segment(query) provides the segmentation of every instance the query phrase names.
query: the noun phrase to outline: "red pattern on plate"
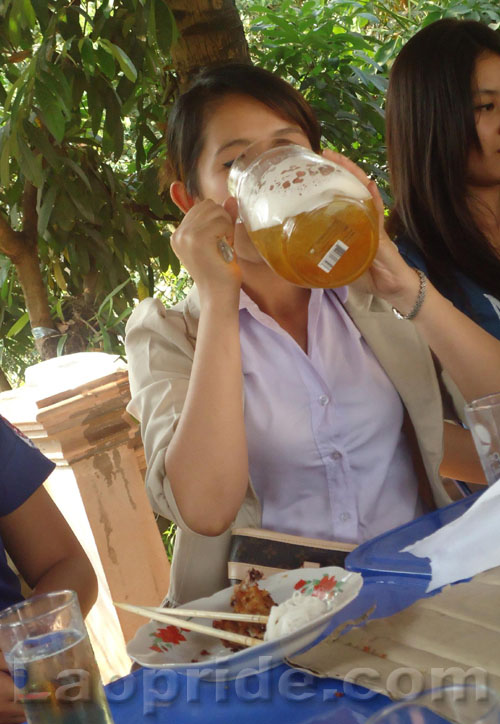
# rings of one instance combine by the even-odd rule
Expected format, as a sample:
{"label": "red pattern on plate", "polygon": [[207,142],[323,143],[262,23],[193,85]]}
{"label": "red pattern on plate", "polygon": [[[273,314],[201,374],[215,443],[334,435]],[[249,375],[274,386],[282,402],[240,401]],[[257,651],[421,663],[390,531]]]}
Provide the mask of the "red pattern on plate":
{"label": "red pattern on plate", "polygon": [[181,629],[173,625],[170,625],[166,627],[157,629],[155,633],[151,634],[154,639],[154,644],[150,648],[151,650],[160,652],[162,651],[169,650],[173,645],[177,645],[186,640],[185,636],[181,633]]}
{"label": "red pattern on plate", "polygon": [[337,588],[341,590],[340,584],[337,580],[335,576],[329,576],[326,574],[320,579],[313,579],[307,580],[301,579],[295,584],[294,589],[299,591],[303,594],[323,598],[332,592]]}

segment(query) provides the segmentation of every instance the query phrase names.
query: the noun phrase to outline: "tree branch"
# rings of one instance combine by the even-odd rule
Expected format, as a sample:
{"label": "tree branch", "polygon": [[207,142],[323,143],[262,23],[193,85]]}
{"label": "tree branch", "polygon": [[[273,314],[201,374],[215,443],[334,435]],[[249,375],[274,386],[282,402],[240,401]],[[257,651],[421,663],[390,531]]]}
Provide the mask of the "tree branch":
{"label": "tree branch", "polygon": [[38,225],[38,216],[36,207],[37,203],[37,188],[32,185],[29,181],[25,181],[23,196],[23,233],[26,243],[32,247],[37,245],[38,237],[37,227]]}
{"label": "tree branch", "polygon": [[[15,264],[18,277],[23,292],[32,330],[38,326],[51,329],[55,327],[51,317],[47,291],[40,269],[40,263],[38,255],[38,234],[37,230],[38,218],[36,206],[37,198],[37,189],[26,180],[23,193],[23,232],[14,232],[0,216],[0,247]],[[55,351],[49,349],[43,338],[35,340],[35,345],[43,360],[49,356],[55,356]]]}
{"label": "tree branch", "polygon": [[178,222],[180,217],[175,216],[171,214],[166,214],[160,217],[153,212],[148,206],[144,204],[140,204],[136,202],[128,202],[123,205],[127,209],[134,212],[140,213],[154,220],[167,222],[174,223]]}
{"label": "tree branch", "polygon": [[22,255],[24,251],[24,240],[22,232],[15,232],[0,213],[0,251],[10,258],[14,264]]}
{"label": "tree branch", "polygon": [[7,391],[11,389],[12,389],[12,387],[3,369],[0,368],[0,392]]}
{"label": "tree branch", "polygon": [[24,50],[22,51],[18,51],[13,53],[5,59],[7,62],[12,64],[15,63],[20,62],[24,60],[32,55],[32,50]]}

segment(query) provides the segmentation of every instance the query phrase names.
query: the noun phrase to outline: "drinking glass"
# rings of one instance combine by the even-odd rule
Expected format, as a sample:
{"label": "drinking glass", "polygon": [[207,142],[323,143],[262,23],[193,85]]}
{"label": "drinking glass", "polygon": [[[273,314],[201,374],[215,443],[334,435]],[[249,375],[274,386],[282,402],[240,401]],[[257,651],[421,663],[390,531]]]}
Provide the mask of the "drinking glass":
{"label": "drinking glass", "polygon": [[500,724],[500,704],[497,694],[485,684],[453,684],[428,690],[416,695],[393,704],[383,709],[368,719],[364,724],[443,724],[450,721],[456,724]]}
{"label": "drinking glass", "polygon": [[474,440],[479,457],[489,485],[491,485],[500,479],[500,393],[495,393],[475,400],[465,406],[465,415]]}
{"label": "drinking glass", "polygon": [[66,590],[35,596],[0,612],[0,647],[4,655],[15,685],[17,698],[24,706],[28,724],[113,724],[98,669],[83,620],[75,591]]}

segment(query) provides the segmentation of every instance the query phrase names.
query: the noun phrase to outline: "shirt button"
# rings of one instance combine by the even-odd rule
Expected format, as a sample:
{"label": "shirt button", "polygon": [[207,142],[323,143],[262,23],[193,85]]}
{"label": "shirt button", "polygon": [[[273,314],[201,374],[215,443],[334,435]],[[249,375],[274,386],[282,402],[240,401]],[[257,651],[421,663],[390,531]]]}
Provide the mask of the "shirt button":
{"label": "shirt button", "polygon": [[332,460],[336,460],[336,461],[342,458],[342,454],[340,452],[336,451],[334,452],[333,452],[331,456],[334,459]]}
{"label": "shirt button", "polygon": [[326,395],[322,395],[319,397],[319,401],[322,406],[326,406],[329,402],[330,401],[328,396]]}
{"label": "shirt button", "polygon": [[345,522],[346,521],[350,520],[351,516],[348,512],[344,512],[340,514],[340,520]]}

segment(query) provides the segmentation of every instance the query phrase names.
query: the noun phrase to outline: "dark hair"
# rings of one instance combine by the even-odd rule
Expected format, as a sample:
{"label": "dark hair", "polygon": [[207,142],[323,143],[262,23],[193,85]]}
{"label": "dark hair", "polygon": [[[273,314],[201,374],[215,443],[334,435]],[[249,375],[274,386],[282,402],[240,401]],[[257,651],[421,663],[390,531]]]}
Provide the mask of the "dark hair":
{"label": "dark hair", "polygon": [[476,60],[485,50],[500,55],[500,36],[486,25],[473,21],[443,19],[431,24],[420,31],[404,46],[394,63],[390,76],[386,107],[387,145],[394,204],[388,223],[389,232],[396,235],[404,232],[419,246],[425,257],[431,279],[446,293],[460,292],[459,284],[452,272],[454,266],[487,291],[500,298],[500,259],[474,220],[467,202],[467,174],[469,153],[472,148],[481,149],[475,124],[472,82]]}
{"label": "dark hair", "polygon": [[184,182],[188,191],[192,195],[198,193],[196,166],[204,144],[204,126],[208,109],[225,97],[232,94],[243,94],[259,101],[282,117],[295,123],[305,132],[314,151],[320,151],[321,129],[312,109],[302,95],[287,82],[270,72],[258,67],[247,64],[234,63],[208,68],[196,76],[187,92],[179,96],[169,113],[167,136],[168,159],[173,175]]}

